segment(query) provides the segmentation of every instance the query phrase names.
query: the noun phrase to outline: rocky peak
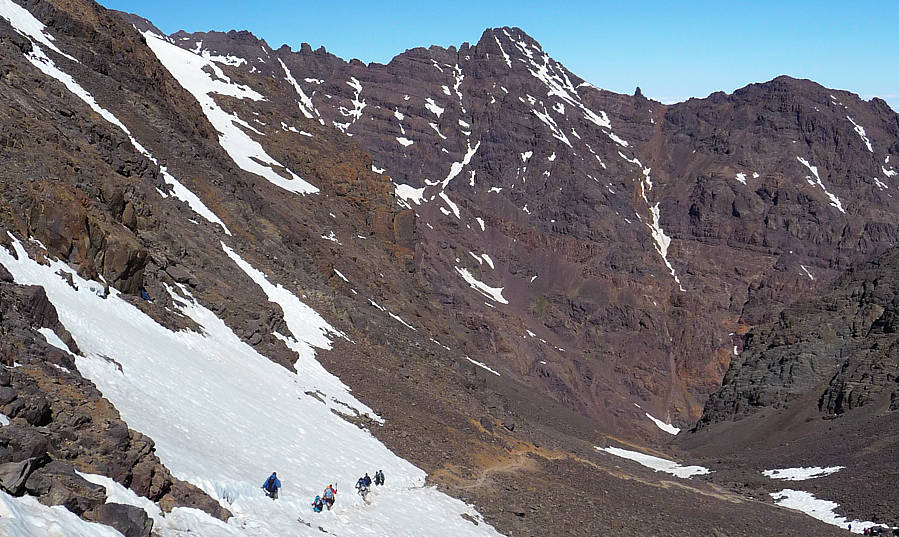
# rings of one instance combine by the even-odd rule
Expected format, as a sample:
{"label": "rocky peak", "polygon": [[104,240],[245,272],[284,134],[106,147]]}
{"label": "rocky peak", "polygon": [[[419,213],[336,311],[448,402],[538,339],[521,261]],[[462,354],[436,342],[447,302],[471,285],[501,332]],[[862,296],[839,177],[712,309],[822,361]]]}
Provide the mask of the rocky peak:
{"label": "rocky peak", "polygon": [[[418,214],[415,266],[423,284],[451,309],[470,315],[480,334],[471,339],[472,351],[487,341],[503,341],[489,361],[513,364],[523,378],[599,419],[610,419],[608,397],[625,409],[637,402],[656,405],[686,420],[697,417],[704,397],[717,386],[743,330],[770,318],[797,295],[833,278],[853,261],[883,250],[899,233],[890,216],[898,209],[884,186],[893,169],[886,165],[896,138],[895,115],[852,95],[786,77],[671,106],[594,88],[546,54],[539,43],[517,27],[486,29],[475,46],[414,48],[394,57],[388,65],[347,62],[325,52],[273,50],[276,62],[254,63],[255,52],[244,52],[243,41],[217,35],[215,54],[235,58],[226,70],[276,103],[301,111],[297,129],[334,129],[372,155],[371,169],[390,178],[400,204]],[[658,372],[623,390],[604,364],[636,355],[644,357],[644,366]],[[710,321],[684,329],[679,319],[697,315]],[[501,334],[539,334],[532,342]],[[213,44],[212,37],[198,35],[191,39]],[[614,292],[622,286],[644,292]]]}

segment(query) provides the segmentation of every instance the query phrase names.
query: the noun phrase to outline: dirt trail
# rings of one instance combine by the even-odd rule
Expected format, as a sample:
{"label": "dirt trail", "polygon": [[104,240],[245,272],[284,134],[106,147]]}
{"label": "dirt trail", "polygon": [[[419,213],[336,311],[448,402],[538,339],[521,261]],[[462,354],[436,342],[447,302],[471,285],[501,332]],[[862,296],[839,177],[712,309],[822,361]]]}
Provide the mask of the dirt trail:
{"label": "dirt trail", "polygon": [[[454,465],[449,465],[433,473],[435,480],[458,490],[471,490],[487,488],[494,485],[492,478],[495,474],[524,473],[538,473],[541,467],[541,461],[552,461],[565,460],[587,466],[594,470],[618,479],[632,480],[649,486],[666,489],[676,488],[734,503],[740,503],[748,499],[712,483],[699,481],[694,484],[675,479],[648,479],[628,472],[617,465],[603,466],[597,462],[569,452],[547,449],[494,432],[489,434],[511,447],[502,448],[495,445],[481,444],[478,449],[472,450],[471,460],[477,468],[472,476],[463,475],[464,471]],[[665,457],[669,456],[654,450],[648,449],[629,442],[620,441],[635,449]],[[472,422],[476,427],[487,433],[478,423]]]}

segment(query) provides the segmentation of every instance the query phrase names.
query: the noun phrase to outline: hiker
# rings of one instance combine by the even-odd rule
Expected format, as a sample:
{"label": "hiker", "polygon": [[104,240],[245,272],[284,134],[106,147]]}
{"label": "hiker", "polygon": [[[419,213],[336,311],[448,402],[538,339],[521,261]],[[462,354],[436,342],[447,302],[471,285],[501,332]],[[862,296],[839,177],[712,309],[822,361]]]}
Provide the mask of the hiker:
{"label": "hiker", "polygon": [[374,483],[379,486],[384,484],[384,476],[383,471],[379,469],[375,474]]}
{"label": "hiker", "polygon": [[330,511],[334,503],[335,503],[337,490],[332,486],[334,485],[330,484],[325,489],[323,493],[323,500],[329,511]]}
{"label": "hiker", "polygon": [[370,487],[372,483],[372,479],[370,477],[368,473],[366,473],[364,477],[364,484],[366,488]]}
{"label": "hiker", "polygon": [[324,507],[324,503],[321,497],[322,496],[317,495],[314,500],[312,504],[314,512],[318,513],[322,512],[322,511]]}
{"label": "hiker", "polygon": [[277,476],[276,472],[273,472],[269,478],[264,482],[262,487],[266,492],[266,494],[274,500],[278,498],[278,489],[281,488],[281,483]]}
{"label": "hiker", "polygon": [[[359,495],[367,502],[367,496],[369,492],[369,488],[366,484],[366,477],[360,477],[357,481],[355,488],[356,488]],[[370,483],[370,477],[369,480]]]}

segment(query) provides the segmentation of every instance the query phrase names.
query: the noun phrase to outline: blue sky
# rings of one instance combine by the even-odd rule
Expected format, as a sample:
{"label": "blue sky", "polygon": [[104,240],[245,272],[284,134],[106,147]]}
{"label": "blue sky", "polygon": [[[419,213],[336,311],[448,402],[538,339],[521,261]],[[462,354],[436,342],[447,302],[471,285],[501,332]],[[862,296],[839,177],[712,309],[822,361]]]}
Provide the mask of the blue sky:
{"label": "blue sky", "polygon": [[537,40],[549,54],[595,86],[631,94],[639,84],[645,95],[666,102],[705,96],[716,90],[728,91],[783,74],[815,80],[825,86],[852,91],[867,99],[878,95],[899,111],[899,4],[896,0],[875,2],[811,2],[760,0],[753,2],[628,2],[572,1],[555,3],[530,1],[365,1],[297,2],[266,0],[247,2],[195,0],[167,1],[99,0],[107,7],[136,13],[147,18],[165,32],[247,29],[276,48],[284,42],[296,50],[302,42],[324,47],[342,58],[385,63],[407,48],[434,44],[445,46],[477,41],[486,27],[519,26]]}

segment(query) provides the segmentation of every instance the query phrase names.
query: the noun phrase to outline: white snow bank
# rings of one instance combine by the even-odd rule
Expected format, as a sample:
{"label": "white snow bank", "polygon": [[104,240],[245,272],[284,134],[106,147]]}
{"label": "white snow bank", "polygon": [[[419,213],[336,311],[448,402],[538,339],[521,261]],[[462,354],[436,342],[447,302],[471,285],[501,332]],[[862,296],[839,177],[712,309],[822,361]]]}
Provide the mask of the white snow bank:
{"label": "white snow bank", "polygon": [[855,122],[851,117],[847,115],[847,119],[853,124],[854,130],[860,137],[865,144],[869,152],[873,153],[873,149],[871,144],[868,138],[867,138],[865,129],[860,125]]}
{"label": "white snow bank", "polygon": [[428,97],[426,101],[425,107],[439,118],[442,114],[444,112],[445,108],[438,106],[433,98]]}
{"label": "white snow bank", "polygon": [[508,304],[508,301],[502,296],[503,287],[492,287],[478,280],[465,268],[454,267],[455,269],[470,286],[492,300],[504,304]]}
{"label": "white snow bank", "polygon": [[439,195],[449,207],[450,209],[457,219],[461,219],[460,214],[460,210],[457,204],[452,201],[446,194],[445,192],[441,191]]}
{"label": "white snow bank", "polygon": [[302,179],[267,154],[261,144],[252,138],[241,128],[249,126],[235,114],[227,112],[218,105],[211,95],[215,94],[257,101],[265,98],[249,87],[233,83],[215,63],[202,56],[181,48],[161,36],[148,31],[143,33],[148,45],[160,61],[179,83],[196,98],[209,121],[219,133],[219,143],[242,170],[261,176],[277,186],[290,192],[303,194],[317,193],[319,189]]}
{"label": "white snow bank", "polygon": [[765,470],[761,472],[764,476],[775,479],[794,481],[799,481],[823,477],[837,472],[845,468],[844,466],[822,467],[803,467]]}
{"label": "white snow bank", "polygon": [[406,184],[395,184],[395,193],[396,197],[404,201],[407,207],[412,208],[407,204],[410,202],[420,205],[423,201],[425,187],[416,188]]}
{"label": "white snow bank", "polygon": [[670,434],[675,435],[679,434],[681,429],[670,424],[664,421],[658,419],[648,413],[645,413],[646,417],[653,421],[656,426],[660,429]]}
{"label": "white snow bank", "polygon": [[41,328],[36,330],[43,335],[47,342],[49,344],[67,353],[71,354],[68,348],[64,342],[58,337],[56,333],[52,330],[48,328]]}
{"label": "white snow bank", "polygon": [[10,0],[0,0],[0,15],[7,20],[16,31],[26,36],[33,42],[41,44],[63,56],[73,61],[77,61],[75,58],[62,52],[53,42],[55,38],[45,31],[45,26],[27,10]]}
{"label": "white snow bank", "polygon": [[0,534],[12,537],[18,536],[23,537],[35,536],[46,537],[122,537],[121,533],[109,526],[85,521],[62,506],[49,507],[40,503],[32,496],[13,497],[0,489]]}
{"label": "white snow bank", "polygon": [[846,212],[843,208],[841,202],[837,196],[829,192],[821,180],[819,174],[817,167],[810,164],[810,162],[803,158],[797,156],[797,160],[812,172],[815,178],[815,182],[810,181],[810,176],[806,176],[808,181],[813,184],[817,184],[821,188],[831,201],[831,205],[835,207],[842,213]]}
{"label": "white snow bank", "polygon": [[613,447],[603,448],[596,446],[597,450],[606,452],[616,456],[628,459],[636,462],[655,471],[659,471],[671,474],[681,478],[690,478],[696,475],[703,475],[711,473],[709,469],[701,466],[684,466],[673,461],[639,452]]}
{"label": "white snow bank", "polygon": [[467,148],[466,153],[463,157],[462,161],[452,163],[450,171],[445,179],[441,183],[441,188],[445,189],[452,179],[453,179],[461,172],[463,168],[469,164],[472,158],[477,151],[480,145],[480,141],[477,142],[474,147],[471,148],[470,141],[467,141]]}
{"label": "white snow bank", "polygon": [[314,119],[313,112],[320,117],[320,114],[314,105],[310,97],[306,95],[301,86],[297,82],[288,68],[279,57],[278,60],[282,67],[285,73],[285,80],[291,84],[297,93],[299,100],[297,103],[300,110],[307,119]]}
{"label": "white snow bank", "polygon": [[[189,295],[185,288],[170,290],[177,309],[200,326],[200,331],[170,331],[121,298],[114,288],[106,299],[91,290],[100,285],[83,279],[59,260],[42,265],[29,258],[19,241],[13,241],[16,257],[0,246],[0,261],[18,283],[42,286],[84,355],[76,360],[78,368],[114,404],[130,427],[153,438],[161,461],[179,478],[197,485],[235,514],[226,525],[196,510],[177,510],[166,517],[181,530],[161,533],[161,537],[183,535],[260,537],[321,535],[318,526],[333,534],[351,537],[366,535],[419,536],[498,536],[471,507],[424,485],[426,473],[393,454],[367,431],[338,417],[331,409],[349,413],[366,407],[352,397],[340,381],[311,359],[300,356],[296,374],[264,357],[238,338],[223,321]],[[90,526],[61,508],[46,508],[27,498],[10,500],[0,495],[0,528],[11,528],[12,535],[45,535],[96,537],[118,536],[106,527]],[[311,346],[327,346],[327,331],[315,313],[300,306],[248,267],[242,267],[281,306],[293,337],[280,336],[299,353],[312,352]],[[386,490],[375,492],[369,505],[347,489],[361,474],[381,468],[387,474]],[[307,504],[329,483],[336,483],[339,492],[335,511],[315,516]],[[260,490],[261,482],[275,469],[285,486],[277,503],[267,499]],[[297,515],[314,522],[311,527],[297,523]],[[75,289],[59,275],[60,271],[71,275]],[[466,514],[481,522],[477,527],[459,515]]]}
{"label": "white snow bank", "polygon": [[861,534],[865,528],[869,528],[878,525],[872,522],[855,520],[851,521],[844,517],[837,515],[834,511],[840,504],[831,501],[818,499],[811,493],[789,489],[784,489],[775,493],[770,493],[776,504],[780,506],[800,511],[820,521],[846,529],[851,525],[853,533]]}
{"label": "white snow bank", "polygon": [[470,362],[494,374],[494,375],[501,376],[500,373],[499,373],[485,364],[481,362],[474,360],[466,355],[466,359]]}

